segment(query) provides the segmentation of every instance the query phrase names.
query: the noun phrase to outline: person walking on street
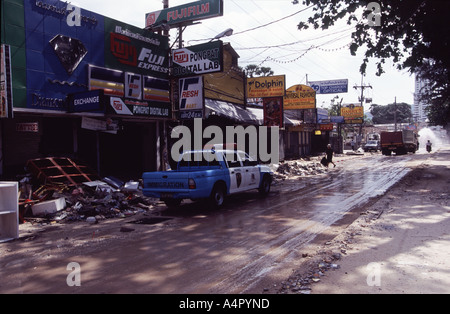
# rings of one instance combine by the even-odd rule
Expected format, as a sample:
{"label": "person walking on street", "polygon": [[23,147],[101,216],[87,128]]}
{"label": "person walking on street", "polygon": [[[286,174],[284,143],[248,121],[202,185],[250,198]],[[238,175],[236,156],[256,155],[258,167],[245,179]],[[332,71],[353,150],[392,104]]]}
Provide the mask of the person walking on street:
{"label": "person walking on street", "polygon": [[333,149],[331,148],[331,144],[328,144],[326,149],[327,163],[328,163],[327,165],[328,167],[331,162],[335,168],[336,166],[332,160],[333,156]]}

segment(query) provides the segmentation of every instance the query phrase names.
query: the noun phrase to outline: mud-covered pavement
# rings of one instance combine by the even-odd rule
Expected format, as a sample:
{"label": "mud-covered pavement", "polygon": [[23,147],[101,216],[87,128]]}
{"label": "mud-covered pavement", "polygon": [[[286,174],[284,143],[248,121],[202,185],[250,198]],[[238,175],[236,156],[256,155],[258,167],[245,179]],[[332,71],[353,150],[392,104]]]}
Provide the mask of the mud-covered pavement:
{"label": "mud-covered pavement", "polygon": [[[153,212],[122,219],[109,219],[93,225],[83,222],[42,226],[21,225],[19,240],[0,245],[0,293],[281,293],[297,293],[286,284],[290,279],[308,276],[309,267],[314,267],[317,259],[323,259],[322,252],[340,253],[343,262],[347,252],[339,246],[326,248],[338,237],[345,235],[348,228],[363,213],[367,214],[367,208],[381,201],[384,194],[414,168],[424,164],[432,156],[421,152],[415,155],[386,157],[379,154],[371,154],[336,157],[338,167],[329,169],[323,173],[307,177],[297,177],[277,183],[267,198],[261,199],[256,191],[230,197],[224,208],[214,212],[201,203],[188,203],[175,210],[168,210],[162,205]],[[66,268],[71,261],[80,265],[80,286],[72,286],[67,282],[73,268]],[[152,224],[140,224],[132,223],[141,219]]]}

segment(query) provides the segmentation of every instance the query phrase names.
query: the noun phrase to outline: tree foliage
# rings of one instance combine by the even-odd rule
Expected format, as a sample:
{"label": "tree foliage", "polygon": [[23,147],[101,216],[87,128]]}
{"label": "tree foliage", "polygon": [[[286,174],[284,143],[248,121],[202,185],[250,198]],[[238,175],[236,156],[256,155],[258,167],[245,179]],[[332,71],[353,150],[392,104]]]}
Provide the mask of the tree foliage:
{"label": "tree foliage", "polygon": [[373,116],[372,120],[374,124],[388,124],[396,122],[399,123],[411,123],[412,119],[411,105],[404,103],[399,103],[395,104],[389,104],[384,106],[373,104],[371,108],[370,112]]}
{"label": "tree foliage", "polygon": [[[350,53],[354,56],[359,49],[365,49],[363,62],[360,67],[360,73],[365,74],[369,60],[375,59],[377,67],[376,75],[380,75],[384,73],[383,67],[387,59],[392,59],[399,70],[407,69],[412,73],[429,79],[428,93],[427,95],[430,106],[430,122],[436,114],[441,114],[439,123],[444,125],[450,121],[449,109],[450,59],[450,36],[448,16],[450,9],[450,1],[446,0],[378,0],[374,1],[346,0],[333,1],[323,0],[302,0],[303,4],[308,6],[313,5],[313,15],[298,24],[300,30],[311,27],[325,29],[333,26],[338,20],[345,19],[348,24],[356,24],[351,37]],[[368,5],[372,2],[380,5],[380,15],[375,15],[374,8]],[[374,16],[379,16],[376,25],[372,24]]]}
{"label": "tree foliage", "polygon": [[418,78],[426,83],[424,87],[420,92],[417,98],[421,102],[429,105],[426,110],[430,125],[446,125],[450,120],[450,71],[443,66],[441,62],[436,62],[433,60],[428,60],[419,70],[417,73]]}
{"label": "tree foliage", "polygon": [[262,76],[270,76],[274,74],[274,70],[273,72],[270,67],[260,67],[256,65],[248,65],[247,67],[246,65],[245,72],[247,73],[247,77]]}
{"label": "tree foliage", "polygon": [[450,62],[448,57],[450,53],[448,25],[448,12],[450,12],[450,1],[440,0],[380,0],[376,1],[380,6],[380,15],[379,25],[372,26],[369,22],[375,12],[368,4],[373,1],[345,0],[336,1],[316,0],[303,0],[303,5],[314,5],[313,11],[316,12],[306,22],[302,21],[298,25],[299,30],[306,29],[311,25],[315,28],[327,29],[335,24],[338,20],[346,18],[348,24],[356,23],[355,30],[352,34],[352,43],[349,49],[354,56],[359,48],[366,46],[365,57],[361,66],[361,72],[365,73],[366,68],[369,58],[380,58],[377,62],[377,75],[383,74],[383,65],[388,58],[392,58],[399,69],[408,69],[413,73],[428,59],[441,60],[448,69]]}

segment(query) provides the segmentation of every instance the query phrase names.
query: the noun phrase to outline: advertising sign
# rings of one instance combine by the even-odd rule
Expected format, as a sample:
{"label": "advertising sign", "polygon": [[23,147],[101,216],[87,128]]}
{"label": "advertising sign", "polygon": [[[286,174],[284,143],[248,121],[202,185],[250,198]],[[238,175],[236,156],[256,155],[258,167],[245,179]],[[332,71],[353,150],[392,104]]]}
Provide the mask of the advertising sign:
{"label": "advertising sign", "polygon": [[301,109],[316,109],[316,94],[314,90],[310,87],[306,85],[300,85],[295,85],[286,90],[286,94],[284,100],[284,110]]}
{"label": "advertising sign", "polygon": [[283,97],[272,97],[263,99],[264,117],[264,126],[277,126],[281,128],[284,124],[283,113]]}
{"label": "advertising sign", "polygon": [[69,95],[69,112],[104,112],[104,105],[103,90],[94,90],[91,91],[74,94]]}
{"label": "advertising sign", "polygon": [[164,24],[171,26],[175,26],[199,20],[211,18],[223,15],[223,0],[204,0],[202,1],[198,1],[153,12],[146,14],[146,28],[160,26]]}
{"label": "advertising sign", "polygon": [[126,72],[125,75],[125,97],[128,98],[136,99],[141,100],[142,98],[142,75],[128,72]]}
{"label": "advertising sign", "polygon": [[279,76],[271,76],[251,78],[247,78],[247,97],[250,98],[279,97],[280,95],[282,98],[285,94],[285,75],[281,75]]}
{"label": "advertising sign", "polygon": [[[11,51],[20,49],[20,58],[13,58],[11,68],[22,70],[13,72],[15,86],[14,91],[15,107],[36,110],[51,110],[67,112],[68,108],[66,98],[69,94],[75,94],[95,89],[105,89],[105,95],[117,97],[125,97],[125,93],[129,93],[130,99],[142,99],[144,75],[167,80],[169,69],[169,46],[167,37],[85,10],[65,1],[51,0],[28,1],[18,0],[15,5],[6,5],[2,16],[11,16],[2,23],[2,43],[11,44]],[[91,74],[89,65],[97,66],[105,70]],[[140,88],[138,84],[137,75],[141,76]]]}
{"label": "advertising sign", "polygon": [[168,43],[168,39],[163,37],[156,37],[152,32],[143,30],[114,20],[105,18],[105,31],[109,36],[107,35],[105,41],[105,66],[109,68],[118,69],[139,74],[145,74],[163,78],[167,78],[169,72]]}
{"label": "advertising sign", "polygon": [[204,105],[203,88],[203,76],[198,76],[196,77],[185,78],[179,80],[179,101],[180,119],[203,118]]}
{"label": "advertising sign", "polygon": [[1,95],[0,114],[0,118],[5,118],[12,117],[12,88],[11,75],[10,52],[10,46],[1,44],[1,49]]}
{"label": "advertising sign", "polygon": [[125,96],[125,76],[124,72],[117,70],[108,69],[106,68],[89,65],[88,77],[89,81],[88,85],[90,90],[102,89],[105,95],[122,97]]}
{"label": "advertising sign", "polygon": [[348,91],[348,79],[337,79],[339,80],[317,81],[312,81],[308,82],[309,86],[310,86],[315,90],[317,94],[326,94],[343,93],[347,93]]}
{"label": "advertising sign", "polygon": [[360,104],[343,104],[341,108],[341,114],[344,118],[345,123],[358,124],[363,123],[364,115],[364,109],[362,105]]}
{"label": "advertising sign", "polygon": [[90,65],[89,68],[89,89],[93,91],[102,90],[106,96],[110,96],[110,108],[112,108],[114,113],[122,115],[129,115],[150,116],[166,118],[171,117],[170,88],[170,84],[168,80],[154,77],[104,68]]}
{"label": "advertising sign", "polygon": [[223,71],[223,44],[221,40],[208,43],[174,50],[172,55],[173,67],[173,76],[177,77],[198,75]]}

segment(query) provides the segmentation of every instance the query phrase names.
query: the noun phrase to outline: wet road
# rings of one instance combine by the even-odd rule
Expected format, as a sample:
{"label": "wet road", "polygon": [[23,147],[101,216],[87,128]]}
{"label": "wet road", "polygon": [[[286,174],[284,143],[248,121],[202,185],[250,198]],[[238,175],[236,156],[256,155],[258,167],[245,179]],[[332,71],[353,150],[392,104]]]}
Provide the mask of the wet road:
{"label": "wet road", "polygon": [[[163,210],[160,215],[173,218],[157,225],[130,225],[140,228],[139,237],[134,236],[89,250],[74,250],[72,255],[62,260],[50,260],[44,265],[37,266],[21,284],[24,291],[28,289],[41,292],[118,293],[261,293],[264,288],[286,279],[301,262],[302,252],[310,245],[332,239],[336,235],[334,229],[348,225],[353,219],[351,213],[359,214],[359,210],[373,198],[382,194],[407,173],[406,162],[419,156],[415,155],[386,157],[379,155],[353,157],[321,176],[299,180],[295,184],[285,183],[274,187],[268,198],[260,198],[256,191],[230,197],[223,209],[214,211],[198,203],[187,204],[176,210]],[[67,264],[75,261],[81,265],[82,275],[82,285],[75,290],[66,284]]]}
{"label": "wet road", "polygon": [[[405,161],[413,157],[409,156],[389,158],[379,155],[349,160],[321,177],[303,181],[309,183],[284,187],[276,187],[268,198],[260,199],[255,191],[230,198],[225,207],[219,211],[211,212],[201,204],[188,204],[175,211],[164,211],[163,215],[179,218],[172,221],[173,225],[149,235],[127,247],[121,249],[119,258],[110,265],[118,271],[114,275],[106,268],[101,276],[102,280],[106,279],[108,284],[102,285],[105,292],[127,291],[161,293],[260,293],[269,282],[285,278],[290,274],[293,265],[298,264],[303,247],[325,235],[332,225],[343,219],[347,213],[368,202],[371,198],[382,194],[393,184],[406,174]],[[111,249],[103,253],[95,259],[101,261],[111,259],[111,255],[116,255]],[[92,273],[93,279],[98,277],[99,273]],[[126,282],[122,279],[126,269]],[[87,264],[93,260],[86,259]]]}

